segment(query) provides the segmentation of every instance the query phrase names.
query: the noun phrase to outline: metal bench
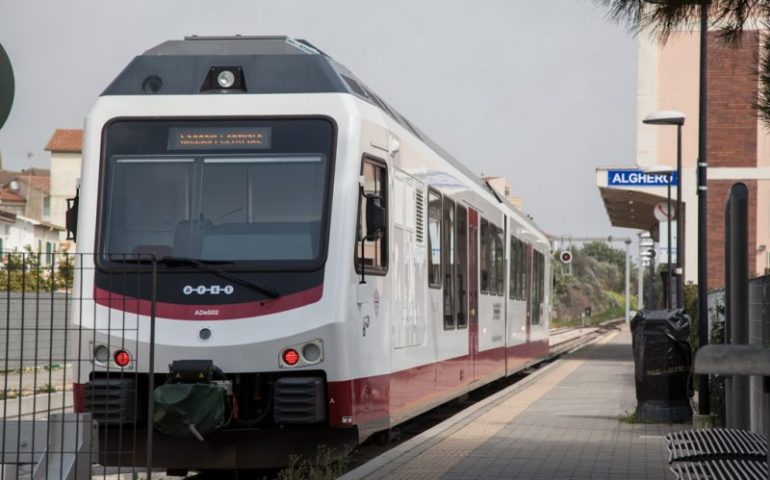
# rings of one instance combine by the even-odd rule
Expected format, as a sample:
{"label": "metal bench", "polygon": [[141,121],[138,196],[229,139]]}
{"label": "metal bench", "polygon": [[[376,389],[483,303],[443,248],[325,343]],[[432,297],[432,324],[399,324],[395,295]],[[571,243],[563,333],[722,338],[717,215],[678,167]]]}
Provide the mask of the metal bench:
{"label": "metal bench", "polygon": [[687,462],[675,462],[670,467],[677,480],[717,480],[721,479],[740,480],[762,480],[767,478],[768,472],[766,460],[706,460],[705,461]]}
{"label": "metal bench", "polygon": [[[674,432],[666,436],[670,468],[678,480],[712,480],[731,479],[740,480],[769,479],[767,438],[763,435],[745,430],[733,429],[711,429]],[[767,384],[770,374],[770,349],[762,347],[746,345],[707,345],[697,352],[694,365],[694,373],[725,375],[756,375],[764,377]]]}
{"label": "metal bench", "polygon": [[669,463],[680,462],[689,462],[715,460],[753,460],[766,461],[767,455],[767,438],[763,435],[749,431],[734,429],[710,429],[706,430],[687,430],[671,433],[665,436],[669,453]]}

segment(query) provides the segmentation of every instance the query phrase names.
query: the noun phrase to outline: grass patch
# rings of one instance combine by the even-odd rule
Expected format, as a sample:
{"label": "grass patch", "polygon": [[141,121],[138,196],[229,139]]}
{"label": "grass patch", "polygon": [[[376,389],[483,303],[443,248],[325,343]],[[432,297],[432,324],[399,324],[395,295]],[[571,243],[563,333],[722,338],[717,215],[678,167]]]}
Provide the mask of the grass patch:
{"label": "grass patch", "polygon": [[7,390],[3,391],[0,391],[0,400],[5,400],[14,399],[19,397],[19,392],[16,390]]}
{"label": "grass patch", "polygon": [[50,384],[47,383],[37,388],[36,392],[39,393],[53,393],[57,391],[56,387]]}
{"label": "grass patch", "polygon": [[637,411],[635,410],[631,412],[626,411],[623,415],[619,415],[618,420],[623,423],[634,424],[652,424],[659,423],[652,420],[642,418]]}
{"label": "grass patch", "polygon": [[333,450],[322,444],[318,449],[314,459],[307,459],[296,455],[291,457],[289,466],[285,469],[280,471],[276,477],[277,480],[332,480],[337,478],[343,474],[348,461],[346,458],[335,455]]}

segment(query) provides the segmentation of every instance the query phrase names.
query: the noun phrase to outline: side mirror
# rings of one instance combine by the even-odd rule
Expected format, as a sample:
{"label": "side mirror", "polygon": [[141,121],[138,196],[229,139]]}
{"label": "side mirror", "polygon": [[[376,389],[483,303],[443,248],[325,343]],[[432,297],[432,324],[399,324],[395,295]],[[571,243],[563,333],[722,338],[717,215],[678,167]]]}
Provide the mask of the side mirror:
{"label": "side mirror", "polygon": [[79,189],[78,189],[74,198],[67,199],[67,209],[65,218],[67,234],[67,240],[71,240],[76,241],[78,215],[79,197]]}
{"label": "side mirror", "polygon": [[385,231],[386,227],[385,208],[382,204],[383,200],[380,196],[374,195],[366,195],[366,239],[374,239],[381,238]]}

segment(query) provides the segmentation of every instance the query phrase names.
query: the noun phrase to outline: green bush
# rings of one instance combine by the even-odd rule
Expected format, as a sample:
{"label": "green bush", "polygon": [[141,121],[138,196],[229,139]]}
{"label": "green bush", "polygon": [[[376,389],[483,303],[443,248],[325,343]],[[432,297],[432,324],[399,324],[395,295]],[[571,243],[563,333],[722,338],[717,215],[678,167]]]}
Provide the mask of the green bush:
{"label": "green bush", "polygon": [[24,252],[15,252],[3,253],[0,259],[0,290],[17,292],[24,291],[36,291],[49,292],[72,288],[75,267],[74,256],[67,254],[50,254],[50,265],[46,264],[49,259],[46,253],[33,252],[28,245]]}

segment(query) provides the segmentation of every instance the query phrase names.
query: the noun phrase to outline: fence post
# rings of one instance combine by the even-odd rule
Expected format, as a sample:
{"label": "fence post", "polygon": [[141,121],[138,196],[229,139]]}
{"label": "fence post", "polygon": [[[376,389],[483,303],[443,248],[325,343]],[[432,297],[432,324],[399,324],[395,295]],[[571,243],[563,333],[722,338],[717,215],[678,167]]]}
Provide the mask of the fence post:
{"label": "fence post", "polygon": [[154,388],[155,338],[156,308],[157,290],[157,257],[153,254],[152,261],[151,298],[150,313],[150,331],[148,373],[147,424],[147,437],[146,441],[147,445],[146,459],[147,463],[146,478],[151,480],[152,472],[153,427],[154,429],[153,420],[154,400],[153,396]]}

